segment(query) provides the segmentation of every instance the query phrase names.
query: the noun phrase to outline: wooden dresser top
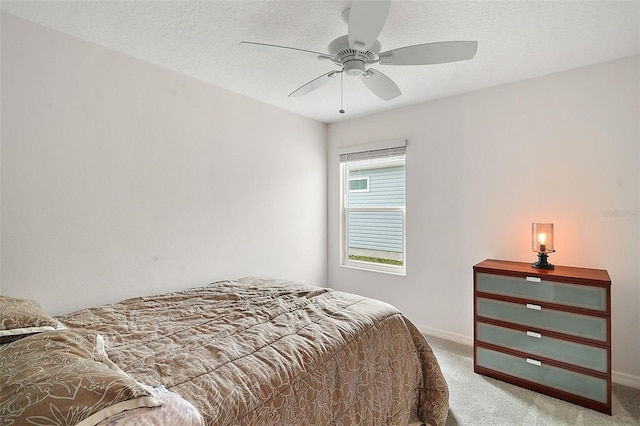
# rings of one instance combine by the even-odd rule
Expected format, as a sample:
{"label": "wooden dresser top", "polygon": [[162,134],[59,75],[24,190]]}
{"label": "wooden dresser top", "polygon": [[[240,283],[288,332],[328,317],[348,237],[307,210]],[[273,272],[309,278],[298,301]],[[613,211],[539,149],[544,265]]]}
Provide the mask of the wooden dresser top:
{"label": "wooden dresser top", "polygon": [[554,269],[549,269],[533,268],[531,263],[510,261],[492,259],[488,259],[474,265],[474,270],[481,272],[490,272],[508,271],[541,277],[551,277],[560,279],[565,278],[581,279],[593,281],[599,281],[610,284],[611,280],[606,270],[563,266],[556,265]]}

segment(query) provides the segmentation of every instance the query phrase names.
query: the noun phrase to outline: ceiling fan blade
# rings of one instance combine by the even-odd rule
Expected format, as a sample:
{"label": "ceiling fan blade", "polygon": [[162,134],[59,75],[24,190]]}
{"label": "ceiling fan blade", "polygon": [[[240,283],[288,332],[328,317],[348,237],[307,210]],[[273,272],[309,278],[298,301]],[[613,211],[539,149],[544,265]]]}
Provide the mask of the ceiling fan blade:
{"label": "ceiling fan blade", "polygon": [[290,47],[262,43],[243,41],[240,42],[240,46],[256,50],[267,51],[271,51],[283,54],[291,54],[297,56],[303,55],[312,56],[317,59],[331,59],[330,55],[318,52]]}
{"label": "ceiling fan blade", "polygon": [[449,41],[443,42],[427,43],[400,48],[381,53],[379,55],[381,65],[422,65],[446,63],[472,59],[475,55],[479,44],[475,41]]}
{"label": "ceiling fan blade", "polygon": [[382,99],[388,101],[394,99],[402,94],[398,86],[389,77],[382,73],[372,69],[370,69],[361,74],[361,79],[369,90]]}
{"label": "ceiling fan blade", "polygon": [[367,1],[363,0],[354,0],[349,12],[348,35],[349,45],[354,49],[362,51],[368,51],[369,49],[377,39],[386,21],[390,6],[390,0]]}
{"label": "ceiling fan blade", "polygon": [[332,71],[322,75],[306,83],[288,95],[289,97],[296,96],[301,96],[310,92],[324,85],[337,75],[343,71]]}

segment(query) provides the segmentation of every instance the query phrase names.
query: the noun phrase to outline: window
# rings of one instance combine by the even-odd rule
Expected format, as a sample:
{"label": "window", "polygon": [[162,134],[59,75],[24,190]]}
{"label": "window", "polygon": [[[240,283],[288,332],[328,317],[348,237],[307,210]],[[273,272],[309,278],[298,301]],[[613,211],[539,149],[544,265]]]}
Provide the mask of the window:
{"label": "window", "polygon": [[341,231],[342,235],[341,262],[343,266],[400,274],[404,274],[406,270],[405,259],[405,212],[406,198],[405,141],[391,141],[366,147],[347,148],[340,156],[341,168]]}

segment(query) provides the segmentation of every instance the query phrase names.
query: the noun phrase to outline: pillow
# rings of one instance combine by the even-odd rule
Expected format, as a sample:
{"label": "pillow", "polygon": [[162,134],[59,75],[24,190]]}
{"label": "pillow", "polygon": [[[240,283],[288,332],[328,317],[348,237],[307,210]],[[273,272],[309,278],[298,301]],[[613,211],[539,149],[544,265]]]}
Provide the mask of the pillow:
{"label": "pillow", "polygon": [[102,337],[94,332],[79,330],[66,329],[42,332],[23,338],[0,348],[0,417],[8,424],[94,425],[104,419],[125,410],[146,406],[160,406],[163,402],[125,373],[107,358]]}
{"label": "pillow", "polygon": [[146,426],[169,425],[192,426],[205,426],[205,423],[199,411],[189,402],[182,398],[179,394],[169,391],[162,386],[153,389],[154,395],[163,401],[163,405],[159,407],[143,407],[130,410],[120,413],[101,421],[97,426]]}
{"label": "pillow", "polygon": [[0,296],[0,343],[7,343],[21,338],[27,335],[49,330],[54,330],[59,324],[56,320],[43,312],[39,303],[35,300],[15,298],[7,296]]}

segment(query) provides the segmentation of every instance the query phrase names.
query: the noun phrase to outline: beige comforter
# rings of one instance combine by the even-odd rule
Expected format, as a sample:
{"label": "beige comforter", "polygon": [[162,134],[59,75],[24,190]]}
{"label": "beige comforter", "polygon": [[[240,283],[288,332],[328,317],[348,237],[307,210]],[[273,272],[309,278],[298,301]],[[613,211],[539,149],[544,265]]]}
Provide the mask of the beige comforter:
{"label": "beige comforter", "polygon": [[247,278],[236,281],[219,282],[200,288],[156,296],[129,299],[116,304],[82,310],[56,318],[69,327],[81,327],[98,331],[105,337],[105,348],[109,358],[134,379],[152,386],[162,385],[179,394],[198,408],[209,425],[402,425],[420,421],[433,425],[445,423],[448,410],[448,389],[436,359],[425,339],[409,321],[390,305],[360,296],[278,280]]}

